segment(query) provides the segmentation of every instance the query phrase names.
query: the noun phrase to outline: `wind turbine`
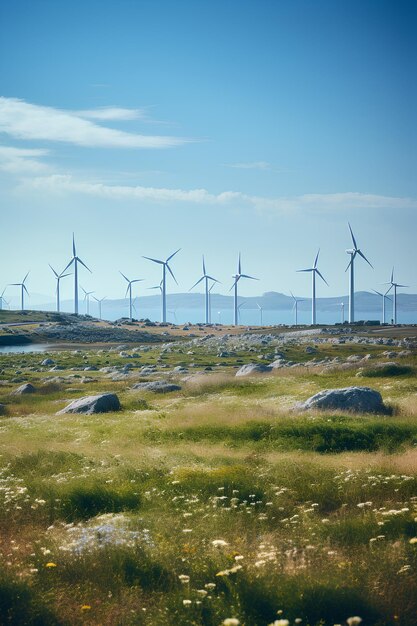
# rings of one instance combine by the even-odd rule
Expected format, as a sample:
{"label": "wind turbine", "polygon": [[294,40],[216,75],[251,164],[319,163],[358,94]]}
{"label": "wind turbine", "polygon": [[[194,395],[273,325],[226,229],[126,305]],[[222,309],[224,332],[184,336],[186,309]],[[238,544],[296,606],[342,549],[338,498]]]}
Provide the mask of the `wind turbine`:
{"label": "wind turbine", "polygon": [[256,305],[260,313],[260,326],[263,326],[263,310],[262,306],[260,306],[257,302]]}
{"label": "wind turbine", "polygon": [[394,282],[394,266],[392,270],[390,282],[384,284],[389,284],[390,286],[387,292],[386,293],[390,291],[392,287],[394,287],[393,308],[393,313],[394,323],[396,326],[397,322],[397,288],[405,288],[409,286],[405,285],[404,285],[397,283]]}
{"label": "wind turbine", "polygon": [[385,324],[386,322],[386,313],[385,300],[387,299],[391,301],[391,297],[390,299],[387,294],[388,294],[391,288],[391,285],[388,290],[384,293],[382,293],[376,290],[373,290],[375,294],[376,294],[382,297],[382,323]]}
{"label": "wind turbine", "polygon": [[120,270],[119,272],[122,276],[127,282],[128,283],[125,295],[125,298],[129,292],[129,304],[130,320],[131,322],[133,318],[132,311],[133,306],[132,303],[132,284],[134,283],[143,281],[145,279],[139,279],[129,280]]}
{"label": "wind turbine", "polygon": [[329,286],[327,282],[320,272],[317,267],[318,257],[319,257],[320,249],[319,249],[315,258],[315,260],[312,268],[302,269],[297,272],[312,272],[312,319],[311,324],[314,325],[316,324],[316,274],[318,274],[323,281]]}
{"label": "wind turbine", "polygon": [[57,298],[57,312],[60,312],[60,280],[65,277],[70,275],[71,274],[66,274],[62,271],[59,275],[49,263],[49,266],[53,272],[57,281],[57,286],[56,290]]}
{"label": "wind turbine", "polygon": [[241,271],[241,255],[239,252],[238,263],[238,269],[236,274],[232,276],[235,279],[233,284],[229,291],[234,290],[234,325],[237,326],[238,324],[238,283],[241,278],[245,278],[255,280],[260,280],[249,275],[243,274]]}
{"label": "wind turbine", "polygon": [[21,288],[21,309],[23,312],[24,308],[24,293],[26,292],[27,296],[29,293],[26,287],[25,282],[30,272],[28,272],[21,283],[19,283],[9,284],[12,286],[20,286]]}
{"label": "wind turbine", "polygon": [[[295,326],[298,326],[298,303],[300,302],[304,302],[304,300],[302,299],[298,299],[294,296],[292,292],[290,291],[291,296],[294,302],[293,307],[293,311],[295,311]],[[305,270],[303,271],[307,271],[309,270]]]}
{"label": "wind turbine", "polygon": [[340,308],[341,312],[341,324],[345,323],[344,322],[344,309],[345,305],[343,301],[342,302],[334,304],[333,306],[341,307]]}
{"label": "wind turbine", "polygon": [[181,250],[179,248],[165,260],[165,261],[144,256],[143,258],[159,264],[163,266],[162,281],[161,280],[162,308],[162,322],[166,324],[166,272],[167,268],[173,278],[176,284],[178,284],[176,279],[169,265],[169,261]]}
{"label": "wind turbine", "polygon": [[[99,318],[101,321],[102,317],[102,302],[108,297],[106,296],[105,296],[99,299],[94,296],[92,296],[94,300],[96,300],[98,304],[99,310]],[[92,293],[94,292],[89,292]]]}
{"label": "wind turbine", "polygon": [[360,256],[373,268],[372,264],[369,261],[358,247],[350,223],[348,223],[349,228],[354,248],[346,250],[347,254],[349,254],[351,258],[349,263],[345,271],[346,271],[350,268],[349,295],[349,323],[353,323],[355,321],[354,302],[354,261],[357,254]]}
{"label": "wind turbine", "polygon": [[241,318],[241,310],[247,302],[243,301],[238,305],[238,319],[240,324]]}
{"label": "wind turbine", "polygon": [[209,322],[211,325],[211,292],[213,288],[215,285],[214,281],[208,291],[208,295],[209,311],[209,315],[208,320],[209,318]]}
{"label": "wind turbine", "polygon": [[3,291],[0,296],[0,310],[4,309],[3,308],[3,304],[6,304],[6,300],[4,298],[4,294],[7,288],[7,285],[3,290]]}
{"label": "wind turbine", "polygon": [[90,299],[89,301],[89,296],[95,292],[93,291],[91,291],[87,292],[81,285],[81,288],[85,295],[84,296],[84,301],[86,301],[86,314],[89,315],[89,305]]}
{"label": "wind turbine", "polygon": [[190,291],[200,283],[204,280],[205,282],[205,324],[210,324],[209,307],[209,280],[213,280],[213,285],[219,281],[206,273],[204,254],[202,260],[202,270],[203,274],[199,279],[189,290]]}
{"label": "wind turbine", "polygon": [[81,263],[91,274],[91,271],[83,261],[78,257],[76,253],[75,238],[73,232],[73,257],[63,271],[64,273],[74,262],[74,313],[78,315],[78,263]]}

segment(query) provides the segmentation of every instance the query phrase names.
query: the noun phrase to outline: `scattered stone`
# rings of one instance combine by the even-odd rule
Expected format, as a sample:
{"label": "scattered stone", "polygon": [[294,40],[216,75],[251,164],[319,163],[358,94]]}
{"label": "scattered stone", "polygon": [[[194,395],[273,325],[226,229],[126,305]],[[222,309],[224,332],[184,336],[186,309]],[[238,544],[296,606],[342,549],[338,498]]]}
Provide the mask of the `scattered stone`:
{"label": "scattered stone", "polygon": [[177,391],[181,390],[181,386],[177,384],[170,383],[160,380],[154,381],[138,383],[133,386],[132,389],[137,390],[141,390],[150,391],[158,393],[165,393]]}
{"label": "scattered stone", "polygon": [[302,403],[299,403],[294,407],[299,410],[335,410],[348,411],[362,413],[389,413],[389,409],[384,404],[380,393],[368,387],[347,387],[347,388],[323,390]]}
{"label": "scattered stone", "polygon": [[259,373],[271,372],[271,366],[258,363],[250,363],[244,365],[239,368],[235,375],[235,376],[239,377]]}
{"label": "scattered stone", "polygon": [[316,354],[318,349],[312,346],[308,346],[305,348],[305,352],[308,354]]}
{"label": "scattered stone", "polygon": [[55,364],[55,362],[54,360],[50,358],[45,358],[41,363],[42,366],[51,366]]}
{"label": "scattered stone", "polygon": [[58,412],[58,414],[71,413],[78,413],[90,415],[97,413],[103,413],[117,411],[121,408],[120,402],[117,395],[113,393],[106,393],[93,396],[88,396],[75,400],[62,410]]}
{"label": "scattered stone", "polygon": [[30,383],[25,383],[16,389],[13,393],[13,395],[21,395],[34,393],[36,390],[34,386]]}

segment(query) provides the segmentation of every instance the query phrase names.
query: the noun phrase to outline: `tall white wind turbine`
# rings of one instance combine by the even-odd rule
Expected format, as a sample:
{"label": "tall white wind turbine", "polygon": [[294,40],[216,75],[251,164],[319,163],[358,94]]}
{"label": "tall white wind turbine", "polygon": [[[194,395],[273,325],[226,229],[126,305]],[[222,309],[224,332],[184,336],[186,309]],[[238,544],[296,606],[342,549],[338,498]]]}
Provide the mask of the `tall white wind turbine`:
{"label": "tall white wind turbine", "polygon": [[353,323],[355,320],[354,297],[354,261],[357,255],[361,256],[373,269],[372,265],[369,261],[358,247],[358,246],[349,222],[348,224],[353,244],[353,249],[346,250],[347,254],[349,254],[351,258],[346,270],[350,269],[349,292],[349,323]]}
{"label": "tall white wind turbine", "polygon": [[327,282],[323,276],[320,272],[317,267],[318,257],[319,257],[320,249],[319,249],[315,258],[314,262],[313,267],[305,269],[298,270],[298,272],[312,272],[312,319],[311,324],[314,325],[316,324],[316,274],[329,286]]}
{"label": "tall white wind turbine", "polygon": [[238,269],[236,274],[232,276],[235,279],[233,284],[229,291],[234,290],[234,324],[236,327],[239,323],[238,314],[238,283],[241,278],[245,278],[253,280],[258,280],[260,279],[241,273],[241,255],[239,252],[238,263]]}
{"label": "tall white wind turbine", "polygon": [[375,294],[376,294],[382,297],[382,323],[385,324],[386,322],[386,307],[385,302],[386,300],[393,301],[389,298],[388,294],[391,289],[391,285],[388,290],[384,293],[382,293],[376,290],[373,290]]}
{"label": "tall white wind turbine", "polygon": [[84,301],[86,301],[86,314],[89,315],[89,311],[90,295],[94,293],[94,291],[91,291],[87,292],[81,285],[81,288],[85,295],[84,296]]}
{"label": "tall white wind turbine", "polygon": [[290,291],[291,296],[294,302],[293,306],[293,310],[295,313],[295,326],[298,326],[298,303],[300,302],[304,302],[304,300],[302,299],[298,299],[294,296],[292,292]]}
{"label": "tall white wind turbine", "polygon": [[119,272],[122,276],[127,282],[127,287],[125,295],[125,299],[128,294],[129,294],[129,313],[130,321],[134,320],[133,319],[132,308],[133,310],[132,291],[132,284],[134,283],[143,281],[145,279],[139,279],[129,280],[120,270]]}
{"label": "tall white wind turbine", "polygon": [[24,294],[25,292],[28,296],[29,294],[29,293],[26,287],[25,282],[30,272],[28,272],[21,283],[14,283],[9,285],[14,286],[20,286],[21,288],[21,309],[23,312],[24,308]]}
{"label": "tall white wind turbine", "polygon": [[7,285],[3,290],[3,291],[0,296],[0,310],[4,309],[3,308],[3,305],[6,304],[6,301],[4,297],[4,294],[7,288]]}
{"label": "tall white wind turbine", "polygon": [[259,311],[260,315],[260,326],[263,326],[263,310],[262,306],[260,306],[257,302],[256,305]]}
{"label": "tall white wind turbine", "polygon": [[166,270],[168,270],[174,280],[176,284],[178,284],[176,279],[169,265],[169,261],[181,250],[179,248],[164,261],[157,259],[144,256],[143,258],[159,264],[163,266],[162,281],[161,289],[162,297],[162,322],[166,324],[166,312],[167,314],[166,305]]}
{"label": "tall white wind turbine", "polygon": [[213,281],[212,288],[214,284],[219,282],[218,280],[207,274],[205,264],[204,256],[203,254],[202,263],[202,275],[199,279],[189,290],[190,291],[196,287],[200,282],[205,281],[205,324],[210,324],[209,305],[209,297],[210,299],[209,290],[209,280]]}
{"label": "tall white wind turbine", "polygon": [[[94,296],[92,296],[94,300],[98,303],[99,313],[99,318],[101,321],[102,317],[102,302],[108,297],[106,296],[105,296],[101,298],[97,298]],[[93,293],[92,291],[91,293]]]}
{"label": "tall white wind turbine", "polygon": [[91,271],[83,261],[77,256],[76,249],[74,233],[73,234],[73,256],[71,260],[68,264],[63,271],[64,272],[74,263],[74,313],[78,315],[78,263],[82,264],[91,274]]}
{"label": "tall white wind turbine", "polygon": [[389,284],[390,286],[387,292],[385,293],[388,293],[393,287],[394,289],[393,302],[393,319],[395,326],[397,323],[397,288],[406,288],[409,286],[405,285],[404,285],[394,282],[394,266],[392,269],[391,278],[389,282],[384,284]]}
{"label": "tall white wind turbine", "polygon": [[55,276],[57,283],[56,291],[57,299],[57,312],[60,312],[60,280],[65,277],[70,275],[70,273],[66,274],[62,271],[59,275],[54,268],[49,264],[49,266]]}

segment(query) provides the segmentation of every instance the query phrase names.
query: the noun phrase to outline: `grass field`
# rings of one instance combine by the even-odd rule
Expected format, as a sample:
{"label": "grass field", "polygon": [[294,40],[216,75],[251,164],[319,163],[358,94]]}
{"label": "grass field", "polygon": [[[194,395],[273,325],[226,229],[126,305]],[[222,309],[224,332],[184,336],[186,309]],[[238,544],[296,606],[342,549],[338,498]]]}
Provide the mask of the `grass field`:
{"label": "grass field", "polygon": [[[0,624],[35,625],[234,625],[257,626],[299,624],[311,626],[360,623],[349,618],[360,617],[363,625],[415,626],[417,622],[417,358],[414,353],[397,360],[401,369],[377,366],[387,361],[384,345],[318,345],[314,355],[295,343],[283,346],[286,357],[301,364],[313,358],[340,357],[341,365],[290,368],[243,378],[235,378],[236,366],[268,355],[269,346],[231,351],[225,358],[202,344],[191,349],[179,342],[169,349],[154,344],[127,357],[109,348],[22,355],[12,354],[0,356],[0,402],[4,407],[0,423]],[[379,390],[393,415],[360,415],[345,413],[296,413],[291,407],[322,389],[360,384]],[[123,406],[120,412],[87,416],[56,413],[73,399],[104,391],[115,391]],[[166,395],[130,389],[135,382],[147,380],[138,368],[144,365],[156,366],[160,378],[179,365],[189,370],[169,375],[183,389]],[[37,392],[19,397],[12,393],[22,382],[32,382]],[[127,362],[134,367],[116,380],[99,368],[117,367],[120,374]],[[371,361],[344,363],[351,354],[371,354]],[[49,355],[58,367],[53,373],[39,363]]]}

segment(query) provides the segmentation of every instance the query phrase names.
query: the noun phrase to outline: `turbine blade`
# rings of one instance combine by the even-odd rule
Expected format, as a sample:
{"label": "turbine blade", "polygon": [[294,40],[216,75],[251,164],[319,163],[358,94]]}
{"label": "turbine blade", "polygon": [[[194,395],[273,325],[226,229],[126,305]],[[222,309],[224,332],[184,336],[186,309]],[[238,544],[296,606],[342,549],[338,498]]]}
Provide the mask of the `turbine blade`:
{"label": "turbine blade", "polygon": [[313,268],[316,268],[317,267],[317,263],[320,251],[320,248],[319,248],[316,256],[315,259],[314,263]]}
{"label": "turbine blade", "polygon": [[71,260],[64,269],[63,272],[65,272],[71,265],[74,261],[74,259],[75,257],[72,259]]}
{"label": "turbine blade", "polygon": [[309,272],[314,271],[314,268],[309,268],[307,269],[302,269],[296,271],[298,272]]}
{"label": "turbine blade", "polygon": [[244,274],[240,274],[240,277],[254,280],[260,280],[257,278],[253,277],[249,275]]}
{"label": "turbine blade", "polygon": [[391,275],[391,279],[390,280],[391,284],[393,283],[394,275],[394,266],[393,266]]}
{"label": "turbine blade", "polygon": [[328,282],[326,280],[317,268],[315,268],[316,273],[319,275],[321,279],[325,282],[327,286],[329,286]]}
{"label": "turbine blade", "polygon": [[206,275],[205,277],[215,282],[216,283],[220,283],[220,281],[219,281],[213,277],[209,275]]}
{"label": "turbine blade", "polygon": [[349,221],[348,224],[350,232],[354,246],[355,250],[357,250],[357,244],[351,227]]}
{"label": "turbine blade", "polygon": [[204,256],[203,254],[202,261],[202,265],[203,275],[206,275],[205,261]]}
{"label": "turbine blade", "polygon": [[49,266],[53,272],[57,279],[59,277],[57,272],[55,270],[51,265],[51,264],[48,263]]}
{"label": "turbine blade", "polygon": [[374,269],[372,265],[366,257],[361,251],[362,250],[357,250],[357,254],[358,254],[370,265],[372,269]]}
{"label": "turbine blade", "polygon": [[125,294],[125,298],[126,298],[129,292],[129,285],[128,283]]}
{"label": "turbine blade", "polygon": [[76,251],[75,240],[75,236],[73,232],[73,257],[76,257]]}
{"label": "turbine blade", "polygon": [[409,286],[401,284],[398,284],[395,286],[399,287],[408,288]]}
{"label": "turbine blade", "polygon": [[73,274],[70,273],[66,274],[60,274],[58,277],[58,279],[72,275]]}
{"label": "turbine blade", "polygon": [[167,258],[165,262],[167,263],[182,249],[180,248],[177,250]]}
{"label": "turbine blade", "polygon": [[25,291],[28,296],[29,294],[29,293],[25,285],[23,284],[22,283],[22,287],[24,291]]}
{"label": "turbine blade", "polygon": [[238,262],[238,273],[240,276],[241,272],[241,254],[239,251]]}
{"label": "turbine blade", "polygon": [[134,283],[145,281],[144,280],[146,279],[135,279],[129,282],[133,284]]}
{"label": "turbine blade", "polygon": [[128,278],[119,270],[119,272],[124,278],[127,282],[130,282]]}
{"label": "turbine blade", "polygon": [[[295,302],[296,299],[293,293],[292,292],[291,290],[290,292],[291,296]],[[298,270],[301,271],[303,270]]]}
{"label": "turbine blade", "polygon": [[238,283],[239,279],[237,276],[234,282],[229,290],[230,291],[234,288],[237,283]]}
{"label": "turbine blade", "polygon": [[203,276],[188,290],[190,291],[195,287],[202,281],[204,280],[205,276]]}
{"label": "turbine blade", "polygon": [[178,285],[178,283],[169,265],[168,264],[167,262],[166,265],[166,266],[172,277],[177,285]]}
{"label": "turbine blade", "polygon": [[159,264],[164,265],[164,261],[163,261],[149,257],[145,256],[141,257],[151,261]]}
{"label": "turbine blade", "polygon": [[30,272],[31,271],[27,272],[27,273],[22,282],[22,284],[24,284]]}
{"label": "turbine blade", "polygon": [[374,289],[372,291],[376,294],[382,297],[385,297],[383,296],[385,295],[380,292]]}
{"label": "turbine blade", "polygon": [[78,257],[77,258],[77,259],[91,274],[92,272],[84,262]]}

